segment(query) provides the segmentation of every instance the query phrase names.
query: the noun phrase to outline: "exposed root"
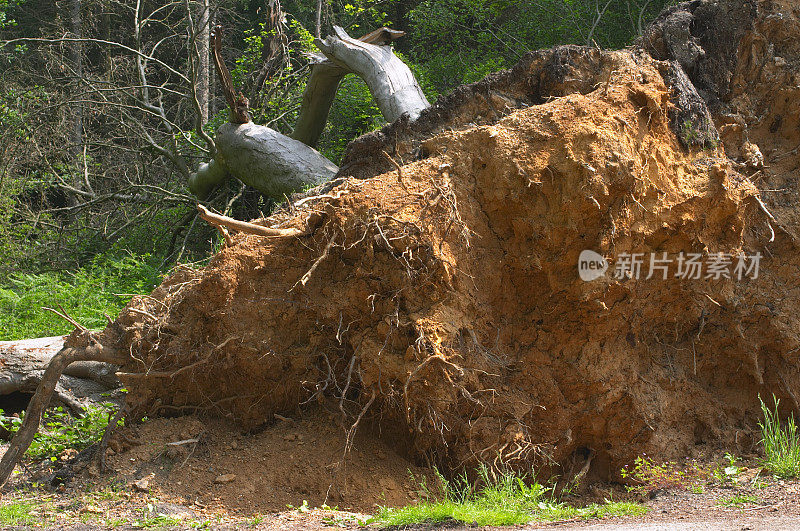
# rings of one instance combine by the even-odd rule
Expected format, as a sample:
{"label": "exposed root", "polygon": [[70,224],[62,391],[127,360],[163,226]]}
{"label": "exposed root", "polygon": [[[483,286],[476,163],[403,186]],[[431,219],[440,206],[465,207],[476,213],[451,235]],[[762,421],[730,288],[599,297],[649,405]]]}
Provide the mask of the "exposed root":
{"label": "exposed root", "polygon": [[314,272],[319,266],[327,257],[331,248],[335,242],[335,235],[329,241],[322,253],[317,260],[313,263],[311,267],[292,288],[292,290],[299,285],[305,287],[307,283],[311,278]]}
{"label": "exposed root", "polygon": [[307,233],[298,229],[278,229],[265,227],[251,223],[212,213],[206,209],[203,205],[198,204],[197,207],[200,217],[213,226],[218,227],[223,227],[250,234],[268,237],[293,237],[306,235]]}

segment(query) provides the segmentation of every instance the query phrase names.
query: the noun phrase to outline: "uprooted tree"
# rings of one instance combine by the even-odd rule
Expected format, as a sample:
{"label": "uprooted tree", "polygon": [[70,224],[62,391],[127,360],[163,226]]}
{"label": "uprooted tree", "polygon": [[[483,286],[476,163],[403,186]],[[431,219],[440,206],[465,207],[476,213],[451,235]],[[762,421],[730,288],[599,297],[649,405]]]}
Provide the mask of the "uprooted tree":
{"label": "uprooted tree", "polygon": [[311,71],[294,130],[288,137],[268,127],[252,123],[248,110],[248,99],[234,89],[231,77],[221,57],[221,28],[217,27],[212,35],[212,49],[214,61],[230,111],[229,123],[220,127],[215,138],[216,154],[212,161],[203,164],[189,179],[190,190],[201,199],[231,175],[269,197],[280,199],[293,192],[318,185],[330,180],[337,174],[338,167],[314,149],[324,128],[340,82],[348,74],[356,74],[364,80],[387,122],[394,122],[405,114],[413,121],[429,104],[412,72],[392,51],[390,43],[405,33],[387,28],[380,28],[358,39],[351,38],[342,28],[334,26],[335,35],[314,42],[323,54],[312,57]]}
{"label": "uprooted tree", "polygon": [[[336,408],[350,434],[368,414],[417,456],[451,471],[479,463],[566,474],[592,472],[608,478],[643,451],[673,458],[697,444],[713,442],[748,450],[757,440],[758,396],[777,395],[785,413],[800,411],[800,304],[796,288],[796,265],[800,259],[797,202],[772,192],[795,189],[798,154],[798,16],[787,1],[700,1],[669,7],[631,50],[606,51],[593,47],[564,46],[530,53],[511,69],[458,89],[409,120],[402,118],[349,144],[336,187],[287,205],[268,218],[248,225],[200,210],[212,224],[238,231],[204,269],[179,268],[148,296],[136,297],[102,333],[77,328],[46,370],[24,422],[0,464],[0,483],[5,482],[32,438],[61,371],[76,359],[118,364],[130,418],[199,411],[228,417],[244,430],[318,401]],[[610,259],[632,253],[728,259],[727,274],[680,277],[674,266],[646,281],[628,271],[583,282],[576,271],[579,255],[588,248]]]}

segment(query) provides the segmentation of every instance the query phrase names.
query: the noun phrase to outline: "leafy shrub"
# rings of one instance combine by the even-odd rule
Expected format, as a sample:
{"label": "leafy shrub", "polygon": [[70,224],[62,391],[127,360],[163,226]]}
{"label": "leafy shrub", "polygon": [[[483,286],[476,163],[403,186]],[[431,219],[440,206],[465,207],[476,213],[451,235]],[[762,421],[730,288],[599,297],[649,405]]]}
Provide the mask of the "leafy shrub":
{"label": "leafy shrub", "polygon": [[713,485],[730,486],[734,484],[742,470],[737,464],[737,458],[730,453],[726,453],[724,462],[720,463],[703,464],[689,459],[682,465],[672,461],[658,463],[646,455],[637,457],[634,461],[633,466],[626,465],[620,472],[622,478],[634,484],[626,487],[629,491],[644,495],[649,495],[655,491],[663,489],[688,490],[693,493],[698,494],[704,492],[706,485]]}
{"label": "leafy shrub", "polygon": [[[61,407],[52,408],[46,412],[42,425],[26,453],[33,460],[49,459],[56,460],[63,451],[69,448],[77,450],[81,450],[100,440],[109,422],[109,416],[114,409],[113,404],[104,404],[100,406],[90,406],[83,417],[74,417]],[[17,432],[24,419],[24,415],[7,417],[0,409],[0,426],[13,434]]]}

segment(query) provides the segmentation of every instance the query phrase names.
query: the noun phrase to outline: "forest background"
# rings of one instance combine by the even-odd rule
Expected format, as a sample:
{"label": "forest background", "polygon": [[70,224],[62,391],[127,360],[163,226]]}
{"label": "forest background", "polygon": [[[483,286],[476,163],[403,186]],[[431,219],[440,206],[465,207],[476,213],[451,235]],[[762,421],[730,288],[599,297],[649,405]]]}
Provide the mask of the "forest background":
{"label": "forest background", "polygon": [[[224,57],[236,85],[249,99],[253,121],[289,134],[300,106],[316,37],[328,35],[336,24],[355,37],[383,26],[407,32],[393,46],[418,79],[429,101],[513,64],[531,50],[569,43],[617,49],[629,45],[669,0],[160,0],[0,0],[0,341],[68,333],[71,326],[40,307],[59,305],[88,327],[101,327],[136,293],[147,293],[175,264],[202,264],[220,245],[218,234],[196,217],[196,201],[186,186],[190,174],[210,154],[208,141],[229,114],[209,58],[209,31],[218,24],[225,29]],[[337,164],[348,142],[383,125],[383,119],[363,80],[352,74],[342,81],[318,150]],[[204,203],[232,217],[247,219],[268,215],[276,203],[235,180],[227,180]]]}

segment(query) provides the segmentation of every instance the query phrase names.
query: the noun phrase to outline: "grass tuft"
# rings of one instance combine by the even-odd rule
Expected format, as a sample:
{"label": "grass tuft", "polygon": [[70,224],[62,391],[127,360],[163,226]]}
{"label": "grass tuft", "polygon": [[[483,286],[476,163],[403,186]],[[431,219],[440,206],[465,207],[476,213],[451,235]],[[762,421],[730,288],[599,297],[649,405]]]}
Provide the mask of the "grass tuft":
{"label": "grass tuft", "polygon": [[758,496],[746,494],[740,494],[720,499],[717,505],[722,507],[735,508],[739,508],[749,504],[758,504],[762,502]]}
{"label": "grass tuft", "polygon": [[6,526],[27,525],[34,524],[36,520],[35,516],[31,514],[34,508],[33,504],[22,502],[16,502],[14,503],[10,503],[0,506],[0,524]]}
{"label": "grass tuft", "polygon": [[784,478],[792,478],[800,476],[800,446],[798,442],[797,429],[793,415],[788,416],[785,427],[781,425],[778,411],[779,401],[773,394],[774,411],[767,407],[759,395],[759,399],[764,417],[763,423],[759,423],[761,430],[765,454],[764,465],[773,475]]}
{"label": "grass tuft", "polygon": [[[381,508],[374,520],[383,526],[404,526],[423,523],[434,524],[453,520],[470,525],[489,526],[520,525],[536,520],[558,520],[574,518],[600,518],[612,516],[637,516],[646,513],[647,509],[641,505],[629,502],[608,502],[580,508],[573,507],[558,501],[553,487],[548,487],[511,472],[491,477],[487,469],[483,466],[478,470],[480,487],[474,487],[464,475],[451,483],[440,476],[441,492],[434,500],[399,508]],[[422,492],[430,496],[428,489],[421,483]]]}

